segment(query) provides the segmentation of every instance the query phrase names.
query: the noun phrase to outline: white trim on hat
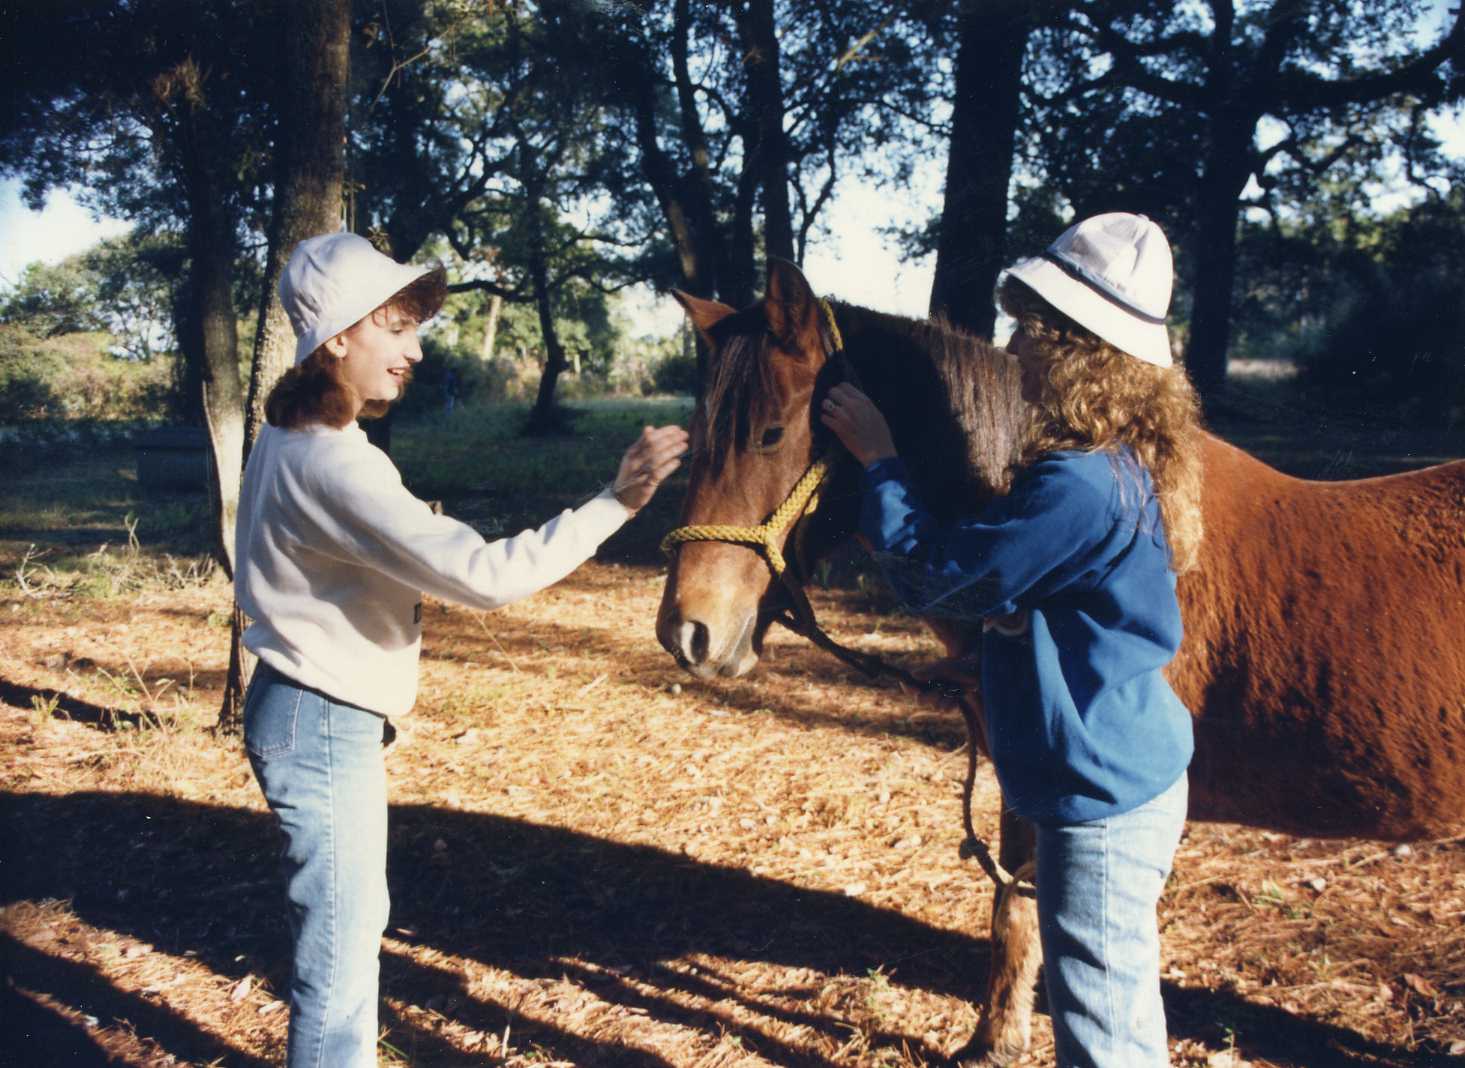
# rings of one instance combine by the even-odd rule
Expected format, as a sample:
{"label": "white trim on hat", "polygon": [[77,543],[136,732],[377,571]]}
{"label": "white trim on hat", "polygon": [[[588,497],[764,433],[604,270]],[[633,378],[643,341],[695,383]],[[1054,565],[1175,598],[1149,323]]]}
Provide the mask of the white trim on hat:
{"label": "white trim on hat", "polygon": [[1144,216],[1110,212],[1086,219],[1068,228],[1042,256],[1026,259],[1011,267],[1008,273],[1034,290],[1052,306],[1115,347],[1143,361],[1166,368],[1174,364],[1165,320],[1173,282],[1173,261],[1169,245],[1160,227]]}
{"label": "white trim on hat", "polygon": [[343,232],[307,238],[295,247],[279,282],[279,294],[297,338],[295,364],[301,363],[324,342],[352,327],[412,282],[433,270],[431,266],[401,264],[376,250],[363,236]]}

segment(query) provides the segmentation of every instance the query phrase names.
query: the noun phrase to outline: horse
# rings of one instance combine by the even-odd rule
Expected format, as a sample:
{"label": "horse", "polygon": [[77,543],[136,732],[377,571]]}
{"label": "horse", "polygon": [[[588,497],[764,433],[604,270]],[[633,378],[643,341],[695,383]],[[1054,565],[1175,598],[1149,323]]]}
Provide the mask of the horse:
{"label": "horse", "polygon": [[[1290,478],[1211,434],[1204,434],[1203,536],[1198,565],[1177,582],[1186,637],[1166,674],[1195,721],[1189,816],[1314,837],[1353,836],[1398,841],[1447,835],[1465,823],[1465,460],[1387,477],[1329,483]],[[772,264],[765,298],[740,312],[715,301],[676,294],[710,351],[703,400],[692,421],[693,453],[679,536],[669,538],[671,559],[656,625],[658,639],[679,664],[698,677],[739,676],[754,668],[771,622],[792,617],[813,563],[855,530],[859,471],[817,420],[818,402],[831,384],[848,377],[859,383],[885,414],[923,500],[940,518],[972,513],[1005,486],[1028,417],[1015,360],[1001,349],[938,323],[915,321],[818,298],[796,266]],[[964,1064],[1007,1064],[1027,1048],[1040,953],[1032,892],[1018,880],[1032,875],[1033,832],[1004,808],[999,825],[999,861],[1018,876],[998,888],[992,919],[992,962],[977,1031],[955,1056]],[[950,657],[969,656],[980,640],[980,625],[928,620]],[[818,508],[804,506],[817,480]]]}

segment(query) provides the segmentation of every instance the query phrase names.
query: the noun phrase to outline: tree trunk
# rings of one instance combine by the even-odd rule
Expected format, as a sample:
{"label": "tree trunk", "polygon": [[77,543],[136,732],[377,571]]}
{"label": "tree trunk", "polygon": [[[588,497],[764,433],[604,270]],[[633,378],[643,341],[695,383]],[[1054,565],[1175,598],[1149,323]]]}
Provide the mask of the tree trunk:
{"label": "tree trunk", "polygon": [[340,230],[345,162],[344,147],[346,90],[349,67],[350,0],[296,0],[284,5],[286,80],[278,105],[281,122],[280,166],[277,172],[268,252],[251,370],[246,431],[246,455],[264,421],[264,404],[274,383],[294,363],[294,335],[277,294],[277,284],[294,246],[308,237]]}
{"label": "tree trunk", "polygon": [[[340,229],[344,175],[344,121],[349,60],[350,0],[297,0],[284,5],[286,79],[277,103],[281,134],[270,235],[243,427],[241,457],[244,461],[264,421],[264,405],[276,381],[294,362],[295,338],[277,293],[277,285],[291,251],[304,238]],[[241,642],[246,620],[236,602],[231,615],[230,659],[217,725],[218,730],[236,734],[242,727],[243,697],[255,660]]]}
{"label": "tree trunk", "polygon": [[734,308],[742,308],[752,303],[755,294],[756,280],[754,217],[753,207],[758,183],[756,170],[745,160],[735,195],[731,232],[726,261],[721,274],[720,299]]}
{"label": "tree trunk", "polygon": [[1200,204],[1196,240],[1197,247],[1206,250],[1197,260],[1192,288],[1193,302],[1185,366],[1208,408],[1217,399],[1226,379],[1232,292],[1234,284],[1235,256],[1236,201],[1233,196],[1212,202],[1205,198]]}
{"label": "tree trunk", "polygon": [[952,323],[990,341],[997,313],[992,298],[999,273],[1007,266],[1006,235],[1008,198],[1020,97],[1022,63],[1032,25],[1025,5],[995,5],[977,0],[962,0],[960,14],[955,94],[945,190],[935,270],[929,308],[931,315],[943,315]]}
{"label": "tree trunk", "polygon": [[[201,310],[202,355],[204,360],[203,409],[209,439],[213,480],[215,554],[231,578],[234,572],[234,530],[238,506],[244,435],[243,405],[244,397],[238,373],[234,310],[232,304],[231,277],[232,262],[216,263],[206,268],[214,277],[202,281],[204,306]],[[215,259],[229,259],[228,253],[210,255]]]}
{"label": "tree trunk", "polygon": [[1213,406],[1224,386],[1226,378],[1236,260],[1236,235],[1239,200],[1250,172],[1247,162],[1256,120],[1224,114],[1216,120],[1198,198],[1194,248],[1202,251],[1195,258],[1190,329],[1185,361],[1188,372],[1207,407]]}
{"label": "tree trunk", "polygon": [[201,372],[203,416],[209,440],[211,466],[212,540],[214,554],[231,578],[234,572],[234,526],[237,512],[244,437],[243,394],[238,371],[238,350],[232,288],[235,247],[231,220],[199,154],[184,149],[189,206],[188,229],[192,277],[189,290],[192,307],[189,317],[193,330],[190,358],[196,362]]}
{"label": "tree trunk", "polygon": [[788,147],[784,124],[784,110],[780,66],[780,51],[776,34],[772,0],[748,0],[747,7],[740,10],[738,19],[742,33],[748,86],[748,97],[752,110],[755,134],[753,148],[764,207],[764,241],[766,254],[794,261],[795,253],[788,185]]}
{"label": "tree trunk", "polygon": [[642,172],[655,195],[676,253],[682,287],[695,295],[711,297],[716,283],[713,269],[714,255],[708,233],[711,206],[697,203],[697,198],[703,190],[695,178],[684,179],[678,172],[674,161],[661,147],[657,132],[657,87],[650,75],[654,69],[649,60],[638,60],[639,68],[627,70],[624,80],[627,90],[627,103],[633,115]]}
{"label": "tree trunk", "polygon": [[503,302],[503,297],[497,294],[491,294],[489,300],[488,317],[481,349],[481,358],[486,363],[492,360],[494,352],[496,338]]}
{"label": "tree trunk", "polygon": [[531,213],[529,250],[531,279],[538,316],[546,351],[546,361],[542,371],[535,403],[524,432],[530,435],[554,433],[564,429],[564,422],[556,401],[557,378],[569,367],[565,352],[555,329],[547,264],[540,227],[537,221],[541,210],[538,197],[533,195],[527,210]]}

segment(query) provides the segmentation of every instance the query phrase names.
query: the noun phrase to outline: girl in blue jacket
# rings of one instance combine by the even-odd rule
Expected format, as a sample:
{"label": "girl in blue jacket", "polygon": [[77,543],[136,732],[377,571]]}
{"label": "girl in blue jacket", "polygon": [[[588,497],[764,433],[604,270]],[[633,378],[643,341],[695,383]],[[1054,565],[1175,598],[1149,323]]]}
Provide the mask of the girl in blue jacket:
{"label": "girl in blue jacket", "polygon": [[1160,983],[1156,908],[1184,824],[1192,720],[1162,674],[1182,641],[1175,575],[1193,565],[1200,540],[1198,406],[1184,371],[1173,365],[1165,322],[1174,271],[1169,246],[1159,226],[1141,216],[1114,212],[1072,226],[1042,255],[1011,268],[998,295],[1017,325],[1007,349],[1022,365],[1024,394],[1035,411],[1011,490],[976,516],[945,524],[935,521],[914,493],[882,415],[864,395],[847,383],[830,391],[821,418],[865,467],[861,530],[902,600],[918,613],[983,619],[980,677],[988,744],[1007,806],[1036,825],[1038,908],[1048,999],[1060,1066],[1143,1068],[1169,1065]]}

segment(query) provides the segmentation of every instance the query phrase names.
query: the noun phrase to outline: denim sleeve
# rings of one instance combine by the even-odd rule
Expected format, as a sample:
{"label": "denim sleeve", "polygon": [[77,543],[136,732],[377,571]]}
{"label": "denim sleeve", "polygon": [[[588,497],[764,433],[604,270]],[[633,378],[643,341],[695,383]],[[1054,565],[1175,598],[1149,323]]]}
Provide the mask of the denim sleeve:
{"label": "denim sleeve", "polygon": [[943,523],[929,514],[911,486],[903,463],[897,458],[877,462],[866,469],[859,527],[881,569],[901,600],[916,613],[975,619],[1017,611],[1019,600],[1067,563],[1085,555],[1102,542],[1112,525],[1110,501],[1097,485],[1068,471],[1061,460],[1040,460],[1020,475],[1010,494],[995,499],[976,516]]}

